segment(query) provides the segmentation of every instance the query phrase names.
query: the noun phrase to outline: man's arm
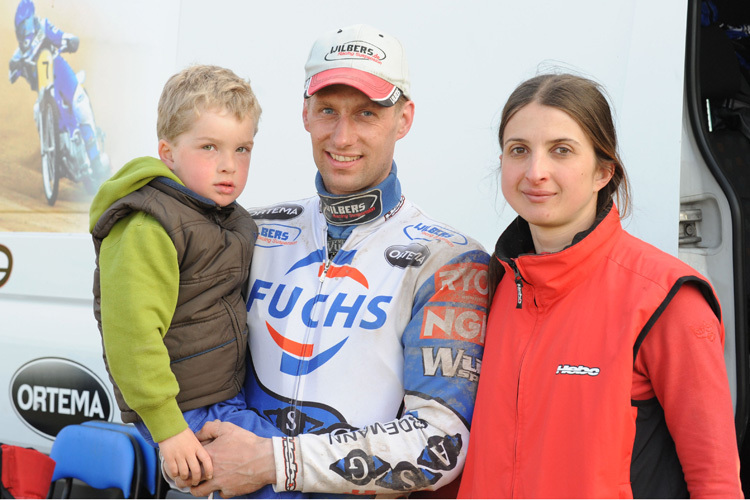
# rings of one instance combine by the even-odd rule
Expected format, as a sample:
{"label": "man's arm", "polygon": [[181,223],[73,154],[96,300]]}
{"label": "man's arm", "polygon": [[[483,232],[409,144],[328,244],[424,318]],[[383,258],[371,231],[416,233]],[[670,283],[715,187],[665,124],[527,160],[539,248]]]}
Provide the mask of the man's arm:
{"label": "man's arm", "polygon": [[[273,451],[268,453],[270,442],[228,424],[217,424],[198,433],[199,439],[217,439],[206,446],[214,462],[214,478],[193,489],[195,495],[205,495],[214,490],[221,490],[223,494],[246,494],[266,484],[275,484],[275,490],[355,494],[398,493],[424,489],[437,489],[449,483],[459,475],[464,462],[483,348],[487,305],[487,254],[480,249],[466,253],[430,271],[415,295],[411,318],[403,334],[404,376],[405,395],[401,415],[389,422],[378,422],[354,431],[323,435],[305,434],[294,437],[273,437]],[[269,460],[275,460],[275,471],[270,473]]]}

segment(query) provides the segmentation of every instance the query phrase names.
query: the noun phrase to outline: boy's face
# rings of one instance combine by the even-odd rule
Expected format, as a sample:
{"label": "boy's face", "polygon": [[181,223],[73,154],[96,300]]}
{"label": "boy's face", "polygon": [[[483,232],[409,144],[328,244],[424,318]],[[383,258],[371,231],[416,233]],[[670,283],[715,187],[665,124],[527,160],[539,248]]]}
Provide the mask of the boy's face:
{"label": "boy's face", "polygon": [[246,185],[252,148],[254,143],[255,123],[254,118],[246,117],[240,122],[231,114],[224,110],[202,110],[200,115],[189,130],[178,136],[174,141],[159,140],[159,155],[161,159],[189,189],[221,206],[226,206],[237,199]]}

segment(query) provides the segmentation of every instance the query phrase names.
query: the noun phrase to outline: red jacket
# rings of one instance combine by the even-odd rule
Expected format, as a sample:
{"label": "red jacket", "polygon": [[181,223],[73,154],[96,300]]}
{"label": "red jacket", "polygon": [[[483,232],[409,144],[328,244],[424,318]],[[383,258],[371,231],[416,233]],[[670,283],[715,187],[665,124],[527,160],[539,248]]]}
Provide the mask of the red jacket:
{"label": "red jacket", "polygon": [[[706,303],[720,320],[719,305],[707,280],[679,260],[626,233],[621,227],[617,210],[613,207],[603,220],[571,246],[557,253],[535,255],[526,222],[519,218],[500,238],[495,252],[507,272],[495,292],[488,324],[484,357],[467,458],[459,494],[463,498],[564,497],[628,498],[634,495],[675,497],[687,494],[682,470],[658,400],[632,401],[634,362],[639,348],[651,328],[682,285],[692,281],[702,290]],[[723,346],[723,329],[719,322],[720,340]]]}

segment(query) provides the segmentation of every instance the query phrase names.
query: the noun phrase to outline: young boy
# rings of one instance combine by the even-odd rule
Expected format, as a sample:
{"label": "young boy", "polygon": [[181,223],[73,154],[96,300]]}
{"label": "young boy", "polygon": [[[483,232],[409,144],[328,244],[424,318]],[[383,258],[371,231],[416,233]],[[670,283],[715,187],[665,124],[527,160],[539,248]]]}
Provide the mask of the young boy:
{"label": "young boy", "polygon": [[212,477],[211,459],[194,435],[207,420],[228,420],[245,406],[242,390],[245,374],[247,343],[246,308],[247,283],[257,227],[248,213],[235,202],[246,185],[252,148],[261,109],[249,84],[229,70],[213,66],[192,66],[171,77],[165,85],[158,106],[158,151],[160,159],[145,157],[132,160],[101,186],[90,207],[90,227],[98,260],[94,278],[94,309],[103,340],[105,361],[124,422],[135,422],[140,431],[159,445],[166,473],[198,485],[202,474]]}

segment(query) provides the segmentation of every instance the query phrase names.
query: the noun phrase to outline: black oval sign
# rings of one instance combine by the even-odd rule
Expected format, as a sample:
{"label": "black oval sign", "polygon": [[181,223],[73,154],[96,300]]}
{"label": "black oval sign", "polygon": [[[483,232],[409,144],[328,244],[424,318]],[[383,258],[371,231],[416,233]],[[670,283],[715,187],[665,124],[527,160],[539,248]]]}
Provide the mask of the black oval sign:
{"label": "black oval sign", "polygon": [[14,373],[10,385],[10,394],[13,408],[24,423],[37,433],[52,440],[62,428],[68,425],[77,424],[90,420],[111,420],[113,407],[106,387],[96,375],[84,366],[69,360],[58,358],[40,358],[25,364]]}

